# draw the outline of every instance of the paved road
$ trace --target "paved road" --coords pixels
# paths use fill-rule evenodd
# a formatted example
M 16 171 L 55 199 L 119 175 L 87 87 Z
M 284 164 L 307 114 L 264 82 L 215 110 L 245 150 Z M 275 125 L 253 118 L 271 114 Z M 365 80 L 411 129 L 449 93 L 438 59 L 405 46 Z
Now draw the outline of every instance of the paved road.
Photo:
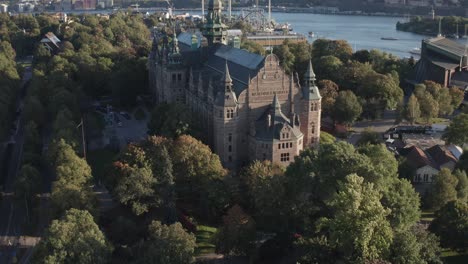
M 382 119 L 366 121 L 357 122 L 353 125 L 352 129 L 354 132 L 349 137 L 346 141 L 350 143 L 355 145 L 361 137 L 361 133 L 369 129 L 375 132 L 382 133 L 386 132 L 386 131 L 395 126 L 396 126 L 395 122 L 396 118 L 396 111 L 385 110 L 384 114 Z
M 15 142 L 12 152 L 8 170 L 5 180 L 3 192 L 4 194 L 1 201 L 0 212 L 0 236 L 3 236 L 3 240 L 8 240 L 7 236 L 16 236 L 20 235 L 22 226 L 27 221 L 25 205 L 16 203 L 13 197 L 13 186 L 21 165 L 23 155 L 24 133 L 24 125 L 22 119 L 22 108 L 19 115 L 17 115 L 15 122 L 19 125 L 17 130 L 12 132 L 11 138 L 13 142 Z M 32 76 L 32 68 L 27 68 L 23 75 L 21 86 L 15 109 L 20 109 L 20 107 L 24 102 L 24 97 L 26 93 L 27 85 Z M 8 247 L 3 247 L 0 251 L 0 263 L 11 263 L 18 249 L 16 245 L 8 241 L 3 241 L 3 243 L 10 244 L 12 245 Z

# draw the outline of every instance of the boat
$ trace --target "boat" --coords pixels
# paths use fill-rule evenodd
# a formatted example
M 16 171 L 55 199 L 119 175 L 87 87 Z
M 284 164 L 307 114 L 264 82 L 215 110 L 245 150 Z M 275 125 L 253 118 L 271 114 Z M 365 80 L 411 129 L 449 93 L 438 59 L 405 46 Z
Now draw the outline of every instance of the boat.
M 415 55 L 421 55 L 421 49 L 419 48 L 415 48 L 411 50 L 410 49 L 409 53 Z
M 311 31 L 309 32 L 308 33 L 308 34 L 310 38 L 314 38 L 315 37 L 315 33 Z
M 390 40 L 395 41 L 400 39 L 393 37 L 392 37 L 382 37 L 381 40 Z

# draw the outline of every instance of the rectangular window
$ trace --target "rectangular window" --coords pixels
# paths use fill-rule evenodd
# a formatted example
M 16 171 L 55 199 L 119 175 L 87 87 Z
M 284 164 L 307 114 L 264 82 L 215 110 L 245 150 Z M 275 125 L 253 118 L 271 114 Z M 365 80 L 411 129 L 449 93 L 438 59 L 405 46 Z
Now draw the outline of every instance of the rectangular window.
M 281 149 L 281 144 L 278 144 L 278 149 Z
M 181 81 L 182 79 L 182 74 L 179 73 L 177 76 L 178 81 Z
M 428 174 L 424 174 L 424 182 L 428 182 L 429 180 L 429 175 Z
M 230 144 L 228 147 L 228 151 L 231 152 L 232 152 L 232 146 Z
M 281 162 L 286 162 L 290 160 L 290 154 L 288 153 L 281 153 L 280 158 Z
M 176 80 L 176 74 L 172 74 L 172 82 L 175 82 Z
M 291 141 L 290 146 L 291 149 L 293 145 L 293 144 Z

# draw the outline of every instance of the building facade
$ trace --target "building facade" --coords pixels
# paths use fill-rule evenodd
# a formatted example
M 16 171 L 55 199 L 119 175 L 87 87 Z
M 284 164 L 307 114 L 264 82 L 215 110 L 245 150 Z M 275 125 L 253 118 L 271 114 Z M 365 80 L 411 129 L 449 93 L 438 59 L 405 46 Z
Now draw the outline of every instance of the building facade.
M 304 148 L 318 144 L 320 133 L 321 97 L 315 82 L 316 79 L 311 62 L 303 80 L 299 80 L 297 75 L 289 75 L 281 68 L 279 58 L 272 53 L 265 57 L 227 45 L 226 28 L 221 21 L 221 1 L 211 0 L 208 5 L 207 21 L 202 32 L 182 33 L 177 36 L 171 36 L 172 42 L 168 41 L 169 37 L 163 33 L 156 34 L 149 60 L 149 76 L 151 89 L 156 104 L 167 103 L 185 103 L 204 132 L 204 140 L 220 158 L 224 166 L 230 169 L 236 169 L 253 160 L 269 160 L 287 166 Z

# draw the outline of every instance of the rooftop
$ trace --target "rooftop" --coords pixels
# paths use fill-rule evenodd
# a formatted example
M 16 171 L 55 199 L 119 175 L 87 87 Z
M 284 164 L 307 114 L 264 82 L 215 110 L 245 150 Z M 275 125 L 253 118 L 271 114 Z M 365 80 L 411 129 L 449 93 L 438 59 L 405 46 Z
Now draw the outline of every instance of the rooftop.
M 424 41 L 428 46 L 431 49 L 436 49 L 444 51 L 450 54 L 455 56 L 462 57 L 466 55 L 466 51 L 465 46 L 458 43 L 454 41 L 448 39 L 444 37 L 435 37 L 437 38 L 432 38 L 424 40 Z

